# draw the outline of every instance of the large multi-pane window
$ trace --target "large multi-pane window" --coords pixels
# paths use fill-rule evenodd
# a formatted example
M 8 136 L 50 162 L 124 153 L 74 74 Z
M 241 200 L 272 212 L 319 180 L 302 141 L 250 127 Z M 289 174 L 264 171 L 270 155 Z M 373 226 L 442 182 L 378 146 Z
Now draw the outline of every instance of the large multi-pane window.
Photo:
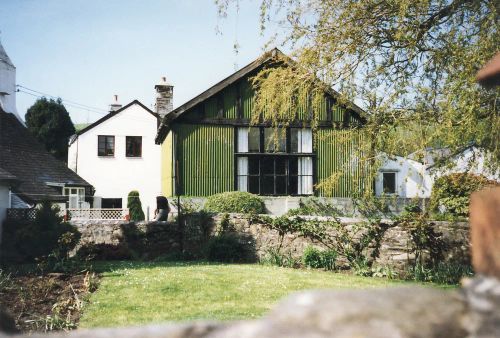
M 312 131 L 306 128 L 294 128 L 278 130 L 271 128 L 254 127 L 248 128 L 237 128 L 237 189 L 261 195 L 308 195 L 313 193 L 313 176 Z

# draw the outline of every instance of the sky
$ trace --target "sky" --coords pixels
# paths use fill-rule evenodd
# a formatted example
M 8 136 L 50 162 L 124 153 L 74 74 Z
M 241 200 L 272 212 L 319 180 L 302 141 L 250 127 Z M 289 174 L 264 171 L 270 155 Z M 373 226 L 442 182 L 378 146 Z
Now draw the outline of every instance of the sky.
M 20 89 L 41 96 L 31 90 L 68 100 L 66 106 L 74 123 L 90 123 L 105 115 L 115 93 L 123 105 L 137 99 L 152 109 L 155 97 L 154 85 L 164 76 L 174 87 L 174 109 L 234 72 L 236 67 L 240 68 L 251 62 L 262 54 L 264 46 L 273 30 L 273 26 L 263 37 L 259 27 L 259 1 L 241 0 L 239 12 L 232 6 L 227 19 L 220 20 L 214 0 L 45 0 L 0 0 L 0 40 L 17 70 L 17 84 L 29 89 Z M 38 97 L 22 92 L 17 92 L 17 108 L 21 118 Z M 82 109 L 71 106 L 69 102 L 83 104 L 93 109 Z M 235 40 L 240 46 L 236 54 L 234 48 Z

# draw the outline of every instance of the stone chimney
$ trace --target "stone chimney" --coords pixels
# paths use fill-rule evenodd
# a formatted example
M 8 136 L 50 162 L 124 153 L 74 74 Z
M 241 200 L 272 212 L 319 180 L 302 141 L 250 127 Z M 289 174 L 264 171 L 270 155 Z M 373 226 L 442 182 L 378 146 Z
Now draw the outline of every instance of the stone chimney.
M 155 85 L 155 89 L 157 94 L 155 106 L 156 113 L 162 118 L 166 115 L 173 110 L 173 85 L 166 82 L 166 77 L 162 77 L 159 84 Z
M 109 111 L 112 112 L 119 110 L 122 106 L 118 101 L 118 95 L 114 95 L 113 102 L 111 103 L 109 107 Z

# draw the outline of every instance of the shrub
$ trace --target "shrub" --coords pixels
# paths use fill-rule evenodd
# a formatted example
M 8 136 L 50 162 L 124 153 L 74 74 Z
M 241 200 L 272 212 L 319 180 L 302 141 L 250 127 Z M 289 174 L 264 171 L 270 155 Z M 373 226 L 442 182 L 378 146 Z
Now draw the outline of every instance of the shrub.
M 260 214 L 265 212 L 265 208 L 262 199 L 256 195 L 246 192 L 239 192 L 235 191 L 233 192 L 225 192 L 208 197 L 205 205 L 205 209 L 215 212 L 226 213 L 245 213 Z
M 436 212 L 440 211 L 440 208 L 444 208 L 446 213 L 458 216 L 468 216 L 469 199 L 472 192 L 476 191 L 488 186 L 500 185 L 500 184 L 481 175 L 477 175 L 466 173 L 455 173 L 438 178 L 435 182 L 433 188 L 430 201 L 430 207 L 432 211 Z
M 130 220 L 133 221 L 141 221 L 145 220 L 145 216 L 143 211 L 142 209 L 142 205 L 140 199 L 139 192 L 135 190 L 132 190 L 128 195 L 127 207 L 129 210 Z
M 80 239 L 81 235 L 75 226 L 65 222 L 59 214 L 59 208 L 56 206 L 52 207 L 51 202 L 42 202 L 36 213 L 34 220 L 9 220 L 4 222 L 4 228 L 1 254 L 4 259 L 16 262 L 32 262 L 37 258 L 48 255 L 56 251 L 57 254 L 62 257 L 67 257 L 68 252 L 74 248 Z
M 210 239 L 207 244 L 207 259 L 211 261 L 232 263 L 239 262 L 251 262 L 255 261 L 255 253 L 254 244 L 252 239 L 235 233 L 223 233 Z
M 336 266 L 337 252 L 334 250 L 326 250 L 322 251 L 311 246 L 308 246 L 304 251 L 302 259 L 303 264 L 308 267 L 315 268 L 322 268 L 326 270 L 335 270 Z
M 304 265 L 308 267 L 315 268 L 321 268 L 322 266 L 322 259 L 321 252 L 317 249 L 311 246 L 308 246 L 304 251 L 302 259 Z

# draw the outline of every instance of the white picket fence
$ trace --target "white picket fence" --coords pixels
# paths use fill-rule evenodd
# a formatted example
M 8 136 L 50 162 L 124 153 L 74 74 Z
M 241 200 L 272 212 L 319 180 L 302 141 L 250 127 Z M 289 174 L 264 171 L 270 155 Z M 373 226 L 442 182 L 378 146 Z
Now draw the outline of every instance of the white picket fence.
M 125 220 L 129 214 L 129 209 L 77 209 L 71 208 L 67 210 L 67 214 L 69 219 L 76 220 Z

